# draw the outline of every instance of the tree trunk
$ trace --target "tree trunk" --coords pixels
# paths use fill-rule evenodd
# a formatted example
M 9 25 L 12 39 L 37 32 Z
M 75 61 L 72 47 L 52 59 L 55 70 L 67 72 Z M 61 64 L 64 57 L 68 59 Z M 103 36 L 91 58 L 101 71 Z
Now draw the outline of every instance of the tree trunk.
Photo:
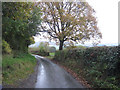
M 65 42 L 61 41 L 60 40 L 59 50 L 63 50 L 63 43 Z

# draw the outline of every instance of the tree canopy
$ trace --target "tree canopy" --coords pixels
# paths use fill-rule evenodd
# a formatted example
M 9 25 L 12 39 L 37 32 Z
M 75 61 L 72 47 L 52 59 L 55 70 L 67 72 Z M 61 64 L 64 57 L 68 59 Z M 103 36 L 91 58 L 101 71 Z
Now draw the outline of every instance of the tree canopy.
M 62 50 L 63 48 L 64 42 L 68 41 L 69 42 L 71 43 L 76 42 L 84 43 L 87 39 L 88 40 L 95 38 L 94 40 L 99 40 L 102 36 L 97 26 L 97 22 L 96 18 L 94 14 L 95 12 L 87 2 L 42 2 L 44 3 L 39 3 L 39 5 L 41 9 L 42 16 L 41 17 L 43 18 L 40 26 L 42 32 L 46 32 L 50 35 L 46 37 L 48 37 L 51 40 L 55 40 L 58 44 L 59 42 L 59 50 Z
M 10 46 L 13 50 L 17 50 L 27 52 L 28 46 L 29 45 L 32 43 L 34 43 L 34 38 L 31 36 L 35 36 L 38 32 L 39 29 L 38 28 L 39 23 L 41 22 L 40 17 L 41 13 L 40 12 L 40 8 L 36 5 L 34 4 L 36 3 L 18 2 L 3 2 L 2 5 L 2 9 L 3 7 L 2 12 L 3 13 L 2 20 L 2 34 L 3 40 L 7 41 L 10 45 Z

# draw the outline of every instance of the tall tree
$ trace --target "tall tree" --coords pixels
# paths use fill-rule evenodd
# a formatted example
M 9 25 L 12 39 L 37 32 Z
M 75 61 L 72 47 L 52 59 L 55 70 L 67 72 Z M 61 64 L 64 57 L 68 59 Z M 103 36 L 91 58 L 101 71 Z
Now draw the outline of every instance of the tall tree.
M 67 41 L 72 43 L 75 42 L 79 42 L 83 43 L 87 40 L 89 40 L 93 38 L 95 38 L 95 40 L 99 40 L 102 36 L 99 30 L 98 30 L 96 18 L 94 14 L 95 12 L 87 2 L 46 2 L 42 3 L 39 3 L 40 9 L 41 7 L 42 17 L 42 22 L 40 26 L 42 32 L 47 32 L 49 34 L 49 38 L 55 40 L 57 42 L 59 42 L 59 50 L 62 50 L 63 48 L 64 42 Z
M 2 29 L 2 33 L 3 39 L 9 43 L 11 48 L 14 50 L 17 50 L 27 52 L 28 46 L 29 45 L 30 45 L 32 41 L 30 40 L 33 40 L 32 36 L 36 35 L 38 32 L 38 25 L 40 22 L 40 8 L 35 5 L 35 3 L 19 2 L 3 2 L 2 5 L 3 9 L 2 10 L 3 14 L 2 19 L 2 25 L 3 23 Z

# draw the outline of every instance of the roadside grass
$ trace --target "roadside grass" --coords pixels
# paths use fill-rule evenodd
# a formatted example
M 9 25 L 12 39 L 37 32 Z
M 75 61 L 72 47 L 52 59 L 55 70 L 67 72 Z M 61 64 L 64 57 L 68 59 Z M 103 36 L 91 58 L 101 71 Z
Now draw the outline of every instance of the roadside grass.
M 50 56 L 55 56 L 55 55 L 54 51 L 53 53 L 49 53 Z
M 7 84 L 8 85 L 16 85 L 16 84 L 15 82 L 20 80 L 23 79 L 27 78 L 27 76 L 33 72 L 34 72 L 34 68 L 36 65 L 36 58 L 35 60 L 34 56 L 32 56 L 29 54 L 22 54 L 21 57 L 13 58 L 13 55 L 3 55 L 2 66 L 3 72 L 2 70 L 3 78 L 3 83 Z

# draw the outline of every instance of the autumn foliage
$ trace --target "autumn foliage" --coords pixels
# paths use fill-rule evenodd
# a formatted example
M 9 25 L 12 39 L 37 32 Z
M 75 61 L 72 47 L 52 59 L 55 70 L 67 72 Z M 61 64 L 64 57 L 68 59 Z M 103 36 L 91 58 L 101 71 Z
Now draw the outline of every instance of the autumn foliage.
M 50 39 L 51 40 L 55 40 L 59 45 L 59 50 L 62 50 L 65 43 L 66 42 L 75 43 L 73 42 L 79 43 L 77 42 L 83 43 L 88 40 L 93 39 L 97 42 L 95 43 L 99 43 L 99 38 L 100 40 L 102 36 L 97 26 L 97 21 L 95 15 L 94 16 L 95 12 L 93 8 L 86 2 L 41 2 L 43 3 L 39 3 L 39 5 L 41 9 L 42 16 L 42 21 L 40 27 L 41 32 L 45 32 L 49 35 L 45 35 L 45 37 Z

